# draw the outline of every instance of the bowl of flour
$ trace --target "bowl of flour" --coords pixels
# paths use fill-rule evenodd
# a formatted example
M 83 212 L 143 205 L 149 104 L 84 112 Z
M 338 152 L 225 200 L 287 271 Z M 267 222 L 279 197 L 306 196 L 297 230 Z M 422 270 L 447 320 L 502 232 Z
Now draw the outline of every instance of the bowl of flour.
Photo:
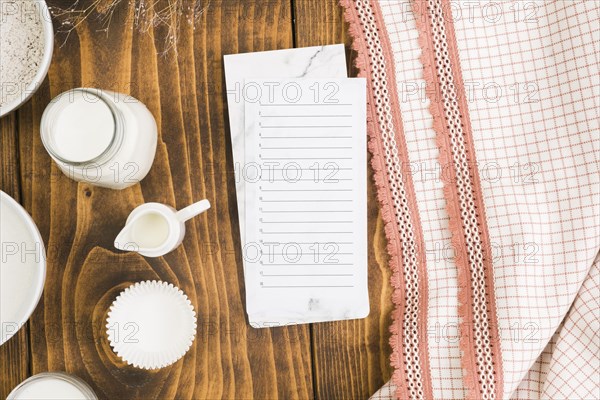
M 50 14 L 46 2 L 42 0 L 0 0 L 0 117 L 16 109 L 31 97 L 39 87 L 47 74 L 52 56 L 54 36 Z

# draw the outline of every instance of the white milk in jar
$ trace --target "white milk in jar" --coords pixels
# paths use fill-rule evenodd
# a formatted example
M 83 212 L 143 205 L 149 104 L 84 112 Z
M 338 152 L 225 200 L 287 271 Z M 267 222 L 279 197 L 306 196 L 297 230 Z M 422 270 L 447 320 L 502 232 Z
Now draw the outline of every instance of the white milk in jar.
M 157 141 L 157 128 L 155 119 L 143 103 L 128 95 L 97 89 L 80 88 L 64 92 L 51 101 L 43 113 L 41 124 L 41 135 L 44 146 L 63 172 L 72 179 L 108 188 L 122 189 L 137 183 L 146 176 L 150 169 L 154 159 Z
M 18 386 L 8 395 L 7 400 L 97 400 L 97 397 L 87 383 L 76 377 L 62 372 L 54 372 L 50 373 L 41 373 L 33 376 L 24 381 Z

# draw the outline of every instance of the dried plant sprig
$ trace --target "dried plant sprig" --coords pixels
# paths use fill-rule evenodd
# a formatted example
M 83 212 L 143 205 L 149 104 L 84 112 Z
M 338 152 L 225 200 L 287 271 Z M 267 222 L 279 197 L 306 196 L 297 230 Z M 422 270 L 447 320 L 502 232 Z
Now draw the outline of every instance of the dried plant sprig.
M 210 5 L 210 0 L 90 0 L 86 1 L 74 0 L 68 7 L 64 8 L 57 5 L 50 5 L 49 9 L 54 18 L 59 22 L 58 32 L 65 34 L 64 45 L 70 36 L 82 23 L 90 18 L 97 18 L 102 22 L 99 31 L 109 32 L 114 14 L 125 1 L 131 12 L 133 26 L 141 32 L 147 32 L 152 28 L 160 26 L 166 26 L 167 30 L 164 40 L 163 54 L 176 49 L 180 27 L 182 20 L 194 27 Z

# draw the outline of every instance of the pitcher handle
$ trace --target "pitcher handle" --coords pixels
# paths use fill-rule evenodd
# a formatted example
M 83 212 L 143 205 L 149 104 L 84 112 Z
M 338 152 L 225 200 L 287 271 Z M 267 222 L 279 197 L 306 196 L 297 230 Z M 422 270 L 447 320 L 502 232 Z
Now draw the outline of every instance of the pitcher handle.
M 206 199 L 200 201 L 190 205 L 176 212 L 176 214 L 179 221 L 184 222 L 204 212 L 210 208 L 210 202 Z

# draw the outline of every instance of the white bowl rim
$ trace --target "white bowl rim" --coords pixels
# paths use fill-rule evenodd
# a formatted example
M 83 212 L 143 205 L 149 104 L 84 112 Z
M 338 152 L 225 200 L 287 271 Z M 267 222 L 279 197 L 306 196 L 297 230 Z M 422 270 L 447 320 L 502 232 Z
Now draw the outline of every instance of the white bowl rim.
M 18 322 L 19 329 L 18 329 L 11 334 L 5 337 L 0 337 L 0 346 L 5 343 L 21 329 L 33 313 L 41 298 L 45 283 L 47 270 L 46 263 L 46 254 L 43 240 L 38 228 L 33 219 L 25 209 L 14 199 L 11 196 L 0 190 L 0 205 L 4 198 L 13 209 L 21 218 L 26 224 L 35 240 L 38 240 L 40 244 L 42 257 L 39 263 L 40 273 L 38 275 L 37 285 L 35 288 L 35 294 L 27 310 Z
M 89 384 L 80 377 L 62 371 L 55 371 L 51 372 L 43 372 L 29 377 L 16 386 L 9 394 L 6 400 L 18 400 L 16 397 L 25 387 L 35 382 L 39 382 L 41 380 L 59 380 L 67 383 L 73 386 L 79 390 L 90 400 L 98 400 L 97 396 Z
M 10 102 L 0 107 L 0 118 L 15 110 L 28 101 L 39 88 L 43 82 L 48 72 L 52 58 L 54 46 L 54 30 L 49 9 L 45 0 L 34 0 L 40 4 L 40 8 L 44 37 L 44 53 L 36 74 L 32 82 L 29 83 L 25 90 L 26 95 L 25 97 L 21 96 Z

